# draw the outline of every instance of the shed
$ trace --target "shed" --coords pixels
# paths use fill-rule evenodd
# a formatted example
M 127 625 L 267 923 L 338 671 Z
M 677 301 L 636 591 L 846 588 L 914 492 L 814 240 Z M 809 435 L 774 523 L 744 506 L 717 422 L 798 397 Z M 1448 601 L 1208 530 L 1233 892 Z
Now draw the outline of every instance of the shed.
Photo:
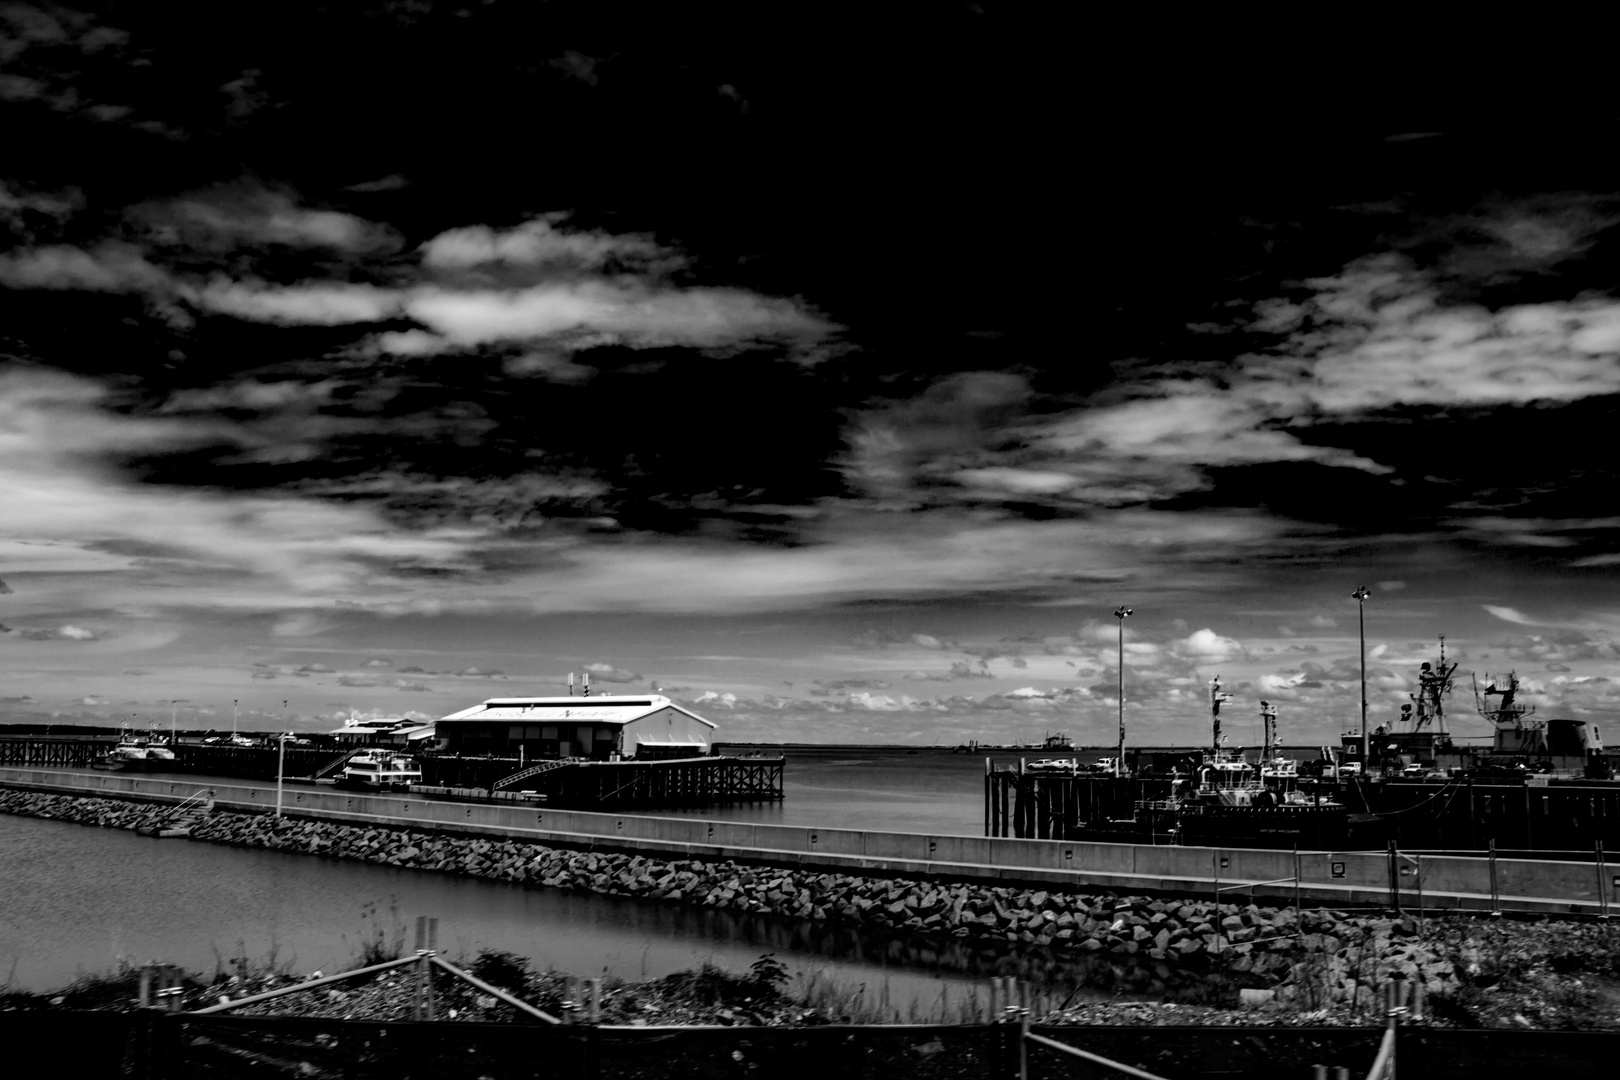
M 595 760 L 681 758 L 709 756 L 716 726 L 661 695 L 632 695 L 491 698 L 472 708 L 441 718 L 436 730 L 450 753 L 534 759 L 581 757 Z

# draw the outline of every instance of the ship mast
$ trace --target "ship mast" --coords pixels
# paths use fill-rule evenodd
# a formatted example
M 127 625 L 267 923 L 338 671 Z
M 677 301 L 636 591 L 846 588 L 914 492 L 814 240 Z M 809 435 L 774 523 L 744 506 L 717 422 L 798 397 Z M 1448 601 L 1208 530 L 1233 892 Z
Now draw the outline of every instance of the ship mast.
M 1416 705 L 1413 732 L 1421 732 L 1427 724 L 1433 722 L 1435 735 L 1449 735 L 1444 717 L 1444 698 L 1451 691 L 1454 672 L 1458 666 L 1456 662 L 1446 663 L 1444 649 L 1444 635 L 1440 639 L 1440 658 L 1437 668 L 1425 661 L 1421 666 L 1419 677 L 1419 692 L 1414 698 Z M 1403 706 L 1404 714 L 1411 706 Z
M 1262 761 L 1269 761 L 1278 753 L 1277 718 L 1277 707 L 1262 699 L 1261 704 L 1261 714 L 1263 725 L 1263 732 Z
M 1209 686 L 1212 723 L 1212 755 L 1218 758 L 1221 745 L 1221 733 L 1220 710 L 1221 704 L 1229 699 L 1229 695 L 1222 692 L 1220 684 L 1220 678 L 1218 674 L 1211 678 Z

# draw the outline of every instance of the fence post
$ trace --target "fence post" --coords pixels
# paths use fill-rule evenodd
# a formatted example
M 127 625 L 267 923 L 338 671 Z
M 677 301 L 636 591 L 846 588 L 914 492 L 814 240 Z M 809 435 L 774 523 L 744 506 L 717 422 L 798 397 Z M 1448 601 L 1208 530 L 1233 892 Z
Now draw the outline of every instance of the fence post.
M 1390 896 L 1390 904 L 1397 918 L 1401 915 L 1401 909 L 1399 885 L 1399 858 L 1395 841 L 1391 840 L 1388 844 L 1388 865 Z
M 1294 845 L 1293 858 L 1294 880 L 1294 904 L 1296 923 L 1300 920 L 1302 910 L 1301 905 L 1301 861 L 1297 841 Z
M 1027 1058 L 1030 1010 L 1029 1005 L 1029 985 L 1020 981 L 1018 1000 L 1018 1080 L 1028 1080 Z
M 1599 907 L 1598 919 L 1605 922 L 1608 918 L 1608 886 L 1606 880 L 1606 869 L 1602 840 L 1595 841 L 1595 858 Z
M 424 1019 L 431 1021 L 436 1020 L 436 1004 L 430 964 L 430 958 L 436 954 L 438 917 L 428 917 L 427 922 L 427 949 L 423 955 L 421 965 L 423 974 L 424 1004 Z
M 1423 879 L 1421 859 L 1421 854 L 1413 856 L 1414 870 L 1418 906 L 1419 934 L 1420 941 L 1424 935 L 1424 929 L 1425 907 L 1423 893 Z
M 1498 884 L 1496 847 L 1494 837 L 1489 840 L 1488 858 L 1489 862 L 1489 873 L 1491 896 L 1491 909 L 1490 914 L 1493 918 L 1501 915 Z

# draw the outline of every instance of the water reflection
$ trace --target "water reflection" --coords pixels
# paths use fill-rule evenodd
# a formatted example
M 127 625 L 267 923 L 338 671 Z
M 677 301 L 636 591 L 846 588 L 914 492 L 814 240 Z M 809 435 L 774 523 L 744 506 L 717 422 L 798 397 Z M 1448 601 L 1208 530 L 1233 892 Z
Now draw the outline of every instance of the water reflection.
M 481 949 L 498 949 L 530 958 L 538 968 L 649 979 L 709 962 L 740 972 L 769 951 L 800 976 L 886 986 L 890 1000 L 932 1002 L 947 985 L 956 1000 L 994 974 L 1017 974 L 1056 989 L 1092 983 L 1099 969 L 1090 961 L 965 939 L 943 944 L 892 933 L 857 932 L 850 927 L 619 897 L 572 893 L 284 853 L 142 837 L 126 832 L 0 814 L 0 968 L 16 987 L 38 991 L 64 986 L 80 973 L 107 971 L 121 961 L 165 960 L 207 975 L 236 955 L 259 961 L 273 955 L 304 972 L 352 965 L 367 941 L 407 944 L 406 931 L 418 914 L 439 916 L 441 946 L 450 957 L 472 958 Z

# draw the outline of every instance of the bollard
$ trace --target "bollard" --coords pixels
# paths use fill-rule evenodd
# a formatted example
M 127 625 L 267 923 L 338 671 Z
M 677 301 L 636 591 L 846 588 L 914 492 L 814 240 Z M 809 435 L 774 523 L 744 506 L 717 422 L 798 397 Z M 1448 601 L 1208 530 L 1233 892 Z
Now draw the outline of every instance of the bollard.
M 1328 1080 L 1328 1069 L 1327 1065 L 1317 1064 L 1312 1066 L 1312 1080 Z
M 1335 1066 L 1333 1069 L 1333 1080 L 1349 1080 L 1349 1069 L 1345 1066 Z

